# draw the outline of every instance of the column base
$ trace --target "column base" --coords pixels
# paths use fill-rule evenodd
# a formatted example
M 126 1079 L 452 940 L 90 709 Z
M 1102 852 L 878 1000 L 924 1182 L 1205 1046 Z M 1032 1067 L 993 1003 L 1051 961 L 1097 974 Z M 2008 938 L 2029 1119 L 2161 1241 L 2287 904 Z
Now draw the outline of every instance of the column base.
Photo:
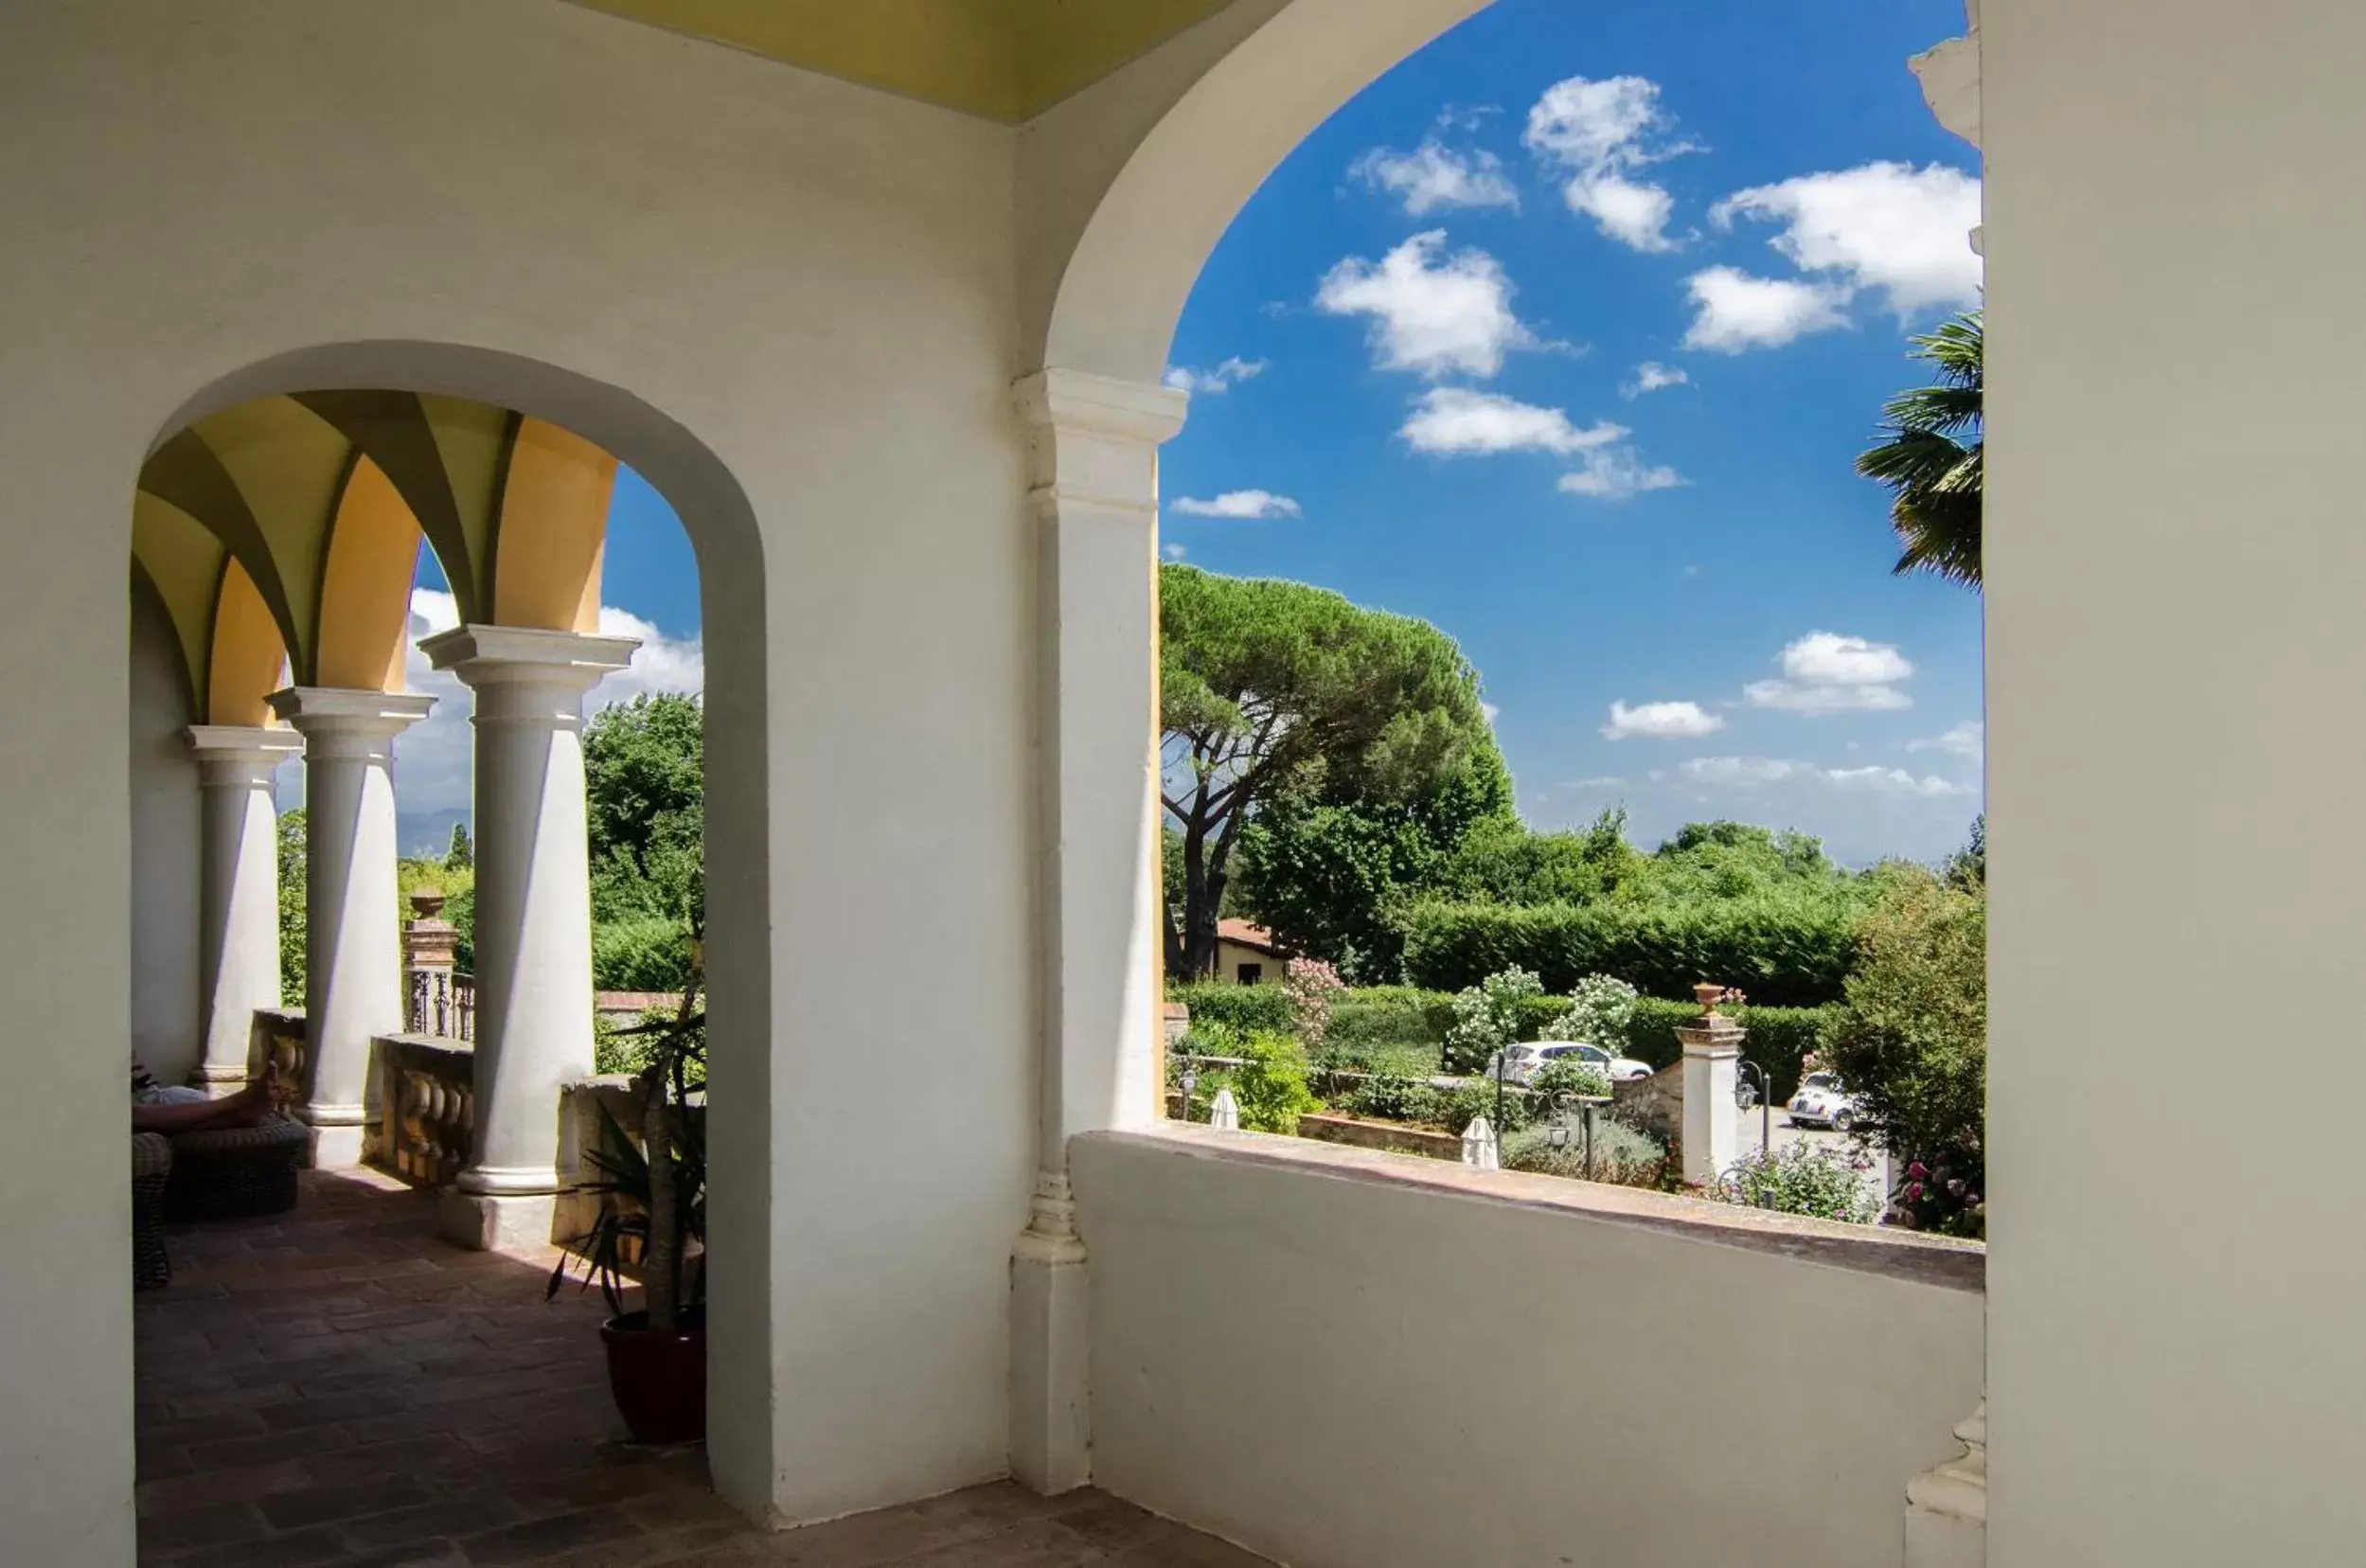
M 553 1229 L 560 1195 L 552 1193 L 498 1196 L 444 1188 L 438 1194 L 437 1233 L 442 1239 L 466 1248 L 543 1261 L 547 1258 L 553 1245 Z
M 1074 1205 L 1065 1177 L 1047 1173 L 1037 1181 L 1032 1222 L 1014 1246 L 1011 1268 L 1010 1421 L 1009 1460 L 1014 1479 L 1041 1495 L 1055 1495 L 1087 1486 L 1091 1482 L 1089 1345 L 1090 1299 L 1085 1248 L 1073 1228 Z
M 205 1061 L 192 1070 L 189 1080 L 190 1086 L 203 1090 L 209 1098 L 222 1098 L 237 1094 L 250 1082 L 248 1068 L 245 1062 L 221 1063 Z
M 310 1164 L 315 1169 L 352 1169 L 363 1165 L 365 1110 L 360 1106 L 298 1106 L 293 1111 L 296 1118 L 308 1124 L 311 1131 Z

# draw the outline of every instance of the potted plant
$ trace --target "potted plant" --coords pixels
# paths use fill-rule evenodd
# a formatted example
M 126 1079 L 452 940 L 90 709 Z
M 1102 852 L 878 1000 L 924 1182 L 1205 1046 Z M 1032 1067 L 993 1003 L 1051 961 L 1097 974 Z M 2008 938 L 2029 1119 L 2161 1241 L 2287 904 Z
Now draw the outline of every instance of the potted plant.
M 634 1438 L 654 1443 L 697 1441 L 705 1435 L 705 1374 L 703 1269 L 705 1168 L 702 1137 L 686 1114 L 688 1094 L 704 1086 L 704 1014 L 699 1007 L 700 950 L 694 938 L 688 977 L 677 1014 L 616 1032 L 650 1041 L 646 1063 L 632 1078 L 632 1102 L 641 1136 L 637 1143 L 604 1104 L 600 1106 L 600 1147 L 584 1156 L 599 1178 L 586 1187 L 602 1198 L 599 1218 L 568 1250 L 584 1258 L 584 1288 L 596 1279 L 612 1315 L 602 1327 L 614 1399 Z M 636 1269 L 643 1291 L 641 1310 L 627 1311 L 623 1293 L 629 1273 Z M 548 1281 L 547 1300 L 565 1281 L 568 1259 L 563 1255 Z

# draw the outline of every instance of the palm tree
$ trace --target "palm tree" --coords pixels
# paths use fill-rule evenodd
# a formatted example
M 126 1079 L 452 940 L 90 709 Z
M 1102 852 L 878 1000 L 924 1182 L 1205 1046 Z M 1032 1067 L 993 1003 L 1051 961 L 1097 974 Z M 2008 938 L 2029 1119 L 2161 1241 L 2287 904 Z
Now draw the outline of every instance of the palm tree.
M 1924 569 L 1976 589 L 1982 585 L 1983 413 L 1983 322 L 1979 311 L 1948 321 L 1930 335 L 1913 337 L 1911 355 L 1937 366 L 1936 383 L 1898 394 L 1884 406 L 1883 441 L 1857 457 L 1856 471 L 1893 489 L 1892 523 L 1905 549 L 1893 570 L 1899 575 Z

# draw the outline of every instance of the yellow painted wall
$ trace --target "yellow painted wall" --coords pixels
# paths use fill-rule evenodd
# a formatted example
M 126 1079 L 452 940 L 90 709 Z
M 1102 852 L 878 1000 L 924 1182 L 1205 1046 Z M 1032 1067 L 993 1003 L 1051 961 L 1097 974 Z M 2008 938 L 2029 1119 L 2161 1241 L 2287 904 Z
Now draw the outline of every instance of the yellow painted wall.
M 421 395 L 418 401 L 425 410 L 458 514 L 470 557 L 469 581 L 487 584 L 497 505 L 503 483 L 503 469 L 518 417 L 505 409 L 450 397 Z M 459 611 L 464 622 L 493 619 L 489 603 L 471 602 L 471 597 L 490 598 L 480 587 L 477 595 L 458 594 L 459 576 L 447 571 L 461 600 Z
M 191 686 L 187 700 L 202 719 L 205 706 L 205 681 L 216 597 L 227 548 L 193 516 L 144 490 L 133 495 L 133 556 L 153 584 L 172 624 Z
M 234 559 L 225 562 L 212 625 L 203 719 L 207 723 L 261 726 L 273 721 L 264 697 L 280 686 L 287 653 L 276 624 L 259 591 L 242 566 Z
M 277 586 L 300 644 L 318 623 L 317 605 L 326 526 L 349 461 L 350 443 L 334 428 L 289 398 L 272 397 L 244 401 L 200 420 L 194 429 L 236 483 L 271 555 Z M 310 680 L 311 665 L 309 646 L 292 649 L 298 672 Z
M 1027 119 L 1175 33 L 1222 9 L 1230 0 L 583 0 L 597 9 L 727 44 L 801 66 L 1008 122 Z
M 616 459 L 599 447 L 548 422 L 527 418 L 521 422 L 508 460 L 494 549 L 494 589 L 491 620 L 504 625 L 585 633 L 596 632 L 606 522 L 616 471 Z
M 410 601 L 421 540 L 419 524 L 383 472 L 367 458 L 358 458 L 338 505 L 322 584 L 315 657 L 316 681 L 321 686 L 394 691 L 402 689 Z

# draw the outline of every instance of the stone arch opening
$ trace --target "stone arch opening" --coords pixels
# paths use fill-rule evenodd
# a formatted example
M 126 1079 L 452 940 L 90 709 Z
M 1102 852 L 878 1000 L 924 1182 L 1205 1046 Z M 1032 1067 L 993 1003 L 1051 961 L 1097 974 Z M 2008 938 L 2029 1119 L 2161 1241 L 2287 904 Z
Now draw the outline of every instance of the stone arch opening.
M 717 1363 L 766 1363 L 770 1230 L 767 1222 L 772 1008 L 764 551 L 753 508 L 738 481 L 703 440 L 630 391 L 518 355 L 454 344 L 379 341 L 323 345 L 265 359 L 220 379 L 182 402 L 148 449 L 151 460 L 202 421 L 269 399 L 295 400 L 353 439 L 333 527 L 322 542 L 309 604 L 272 603 L 249 582 L 241 611 L 279 645 L 291 631 L 312 645 L 294 679 L 368 682 L 367 657 L 320 660 L 340 572 L 354 575 L 401 555 L 400 599 L 407 608 L 413 561 L 424 543 L 463 601 L 463 618 L 497 618 L 496 593 L 533 623 L 595 630 L 599 543 L 592 543 L 589 597 L 577 601 L 466 534 L 459 519 L 428 515 L 400 480 L 400 434 L 372 428 L 365 400 L 392 391 L 482 405 L 541 429 L 541 446 L 579 446 L 636 471 L 675 511 L 697 561 L 701 635 L 708 660 L 703 692 L 706 879 L 705 990 L 717 1112 L 707 1123 L 712 1251 L 731 1257 L 708 1276 L 710 1345 Z M 710 1418 L 712 1463 L 719 1475 L 767 1476 L 771 1433 L 768 1392 L 760 1380 L 718 1378 Z M 373 498 L 403 511 L 409 536 L 392 555 L 368 518 L 346 515 Z M 582 552 L 582 541 L 538 537 L 529 542 L 534 558 Z M 189 669 L 190 650 L 172 649 L 204 719 L 209 693 Z M 400 688 L 406 635 L 397 628 L 387 685 Z M 236 547 L 225 553 L 224 576 L 248 579 Z M 542 483 L 562 489 L 572 482 L 560 460 Z M 223 662 L 247 686 L 254 658 Z M 142 597 L 157 598 L 155 584 L 134 569 Z M 501 477 L 514 480 L 523 460 L 511 455 Z M 343 557 L 354 538 L 371 561 Z

